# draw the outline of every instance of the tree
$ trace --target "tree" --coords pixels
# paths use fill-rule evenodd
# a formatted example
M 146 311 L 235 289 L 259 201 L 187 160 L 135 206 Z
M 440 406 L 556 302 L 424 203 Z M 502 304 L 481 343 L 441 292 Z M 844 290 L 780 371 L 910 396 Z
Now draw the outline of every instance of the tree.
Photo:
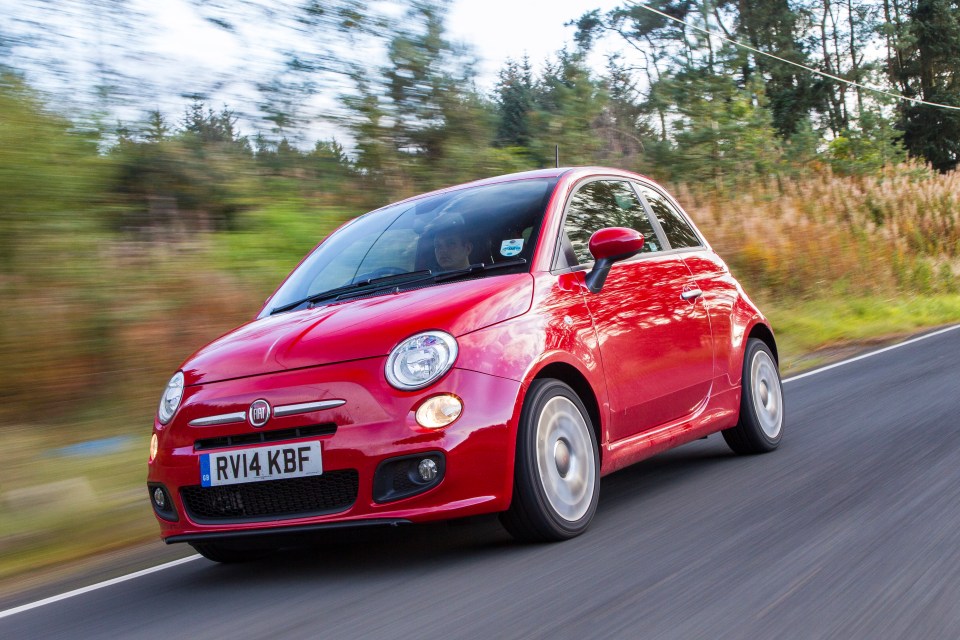
M 885 116 L 880 108 L 866 108 L 860 115 L 857 128 L 843 131 L 829 142 L 827 157 L 834 170 L 838 175 L 876 173 L 883 167 L 904 162 L 906 158 L 906 152 L 901 142 L 903 133 L 895 128 L 895 123 Z
M 759 79 L 754 79 L 746 89 L 741 89 L 731 78 L 710 75 L 702 71 L 676 74 L 661 81 L 654 91 L 677 105 L 672 138 L 674 145 L 658 148 L 657 163 L 672 179 L 693 182 L 731 182 L 771 173 L 777 168 L 781 159 L 781 146 Z
M 909 97 L 918 97 L 929 102 L 960 106 L 960 3 L 955 0 L 918 0 L 909 9 L 909 22 L 907 35 L 900 34 L 898 73 L 893 74 Z M 944 109 L 908 102 L 901 107 L 901 126 L 904 132 L 904 144 L 911 153 L 924 158 L 940 171 L 955 169 L 960 161 L 960 111 Z M 908 50 L 902 42 L 913 44 Z
M 206 108 L 204 103 L 200 100 L 195 100 L 186 109 L 181 124 L 183 133 L 189 139 L 193 139 L 205 145 L 218 143 L 235 146 L 241 149 L 249 149 L 249 143 L 236 129 L 238 118 L 234 113 L 225 106 L 218 113 Z
M 645 150 L 645 140 L 649 142 L 655 140 L 655 133 L 647 122 L 646 113 L 636 81 L 619 56 L 614 55 L 608 59 L 607 72 L 603 79 L 609 101 L 595 129 L 599 137 L 604 141 L 603 148 L 604 162 L 629 166 L 637 163 L 639 157 Z
M 0 272 L 7 273 L 23 253 L 28 253 L 38 244 L 33 241 L 41 233 L 59 234 L 68 238 L 75 227 L 94 222 L 91 213 L 106 176 L 106 165 L 98 155 L 95 139 L 78 131 L 70 121 L 50 112 L 41 95 L 29 87 L 20 76 L 0 72 L 0 211 Z M 43 265 L 45 258 L 36 257 Z
M 112 220 L 114 229 L 149 237 L 152 232 L 170 238 L 172 233 L 228 229 L 234 225 L 236 215 L 243 207 L 240 185 L 252 172 L 252 154 L 249 142 L 237 128 L 237 117 L 226 105 L 217 113 L 200 101 L 194 101 L 185 111 L 178 130 L 171 131 L 164 116 L 157 109 L 149 112 L 137 138 L 122 136 L 109 152 L 115 171 L 110 193 L 116 205 Z
M 382 189 L 395 195 L 411 190 L 411 182 L 427 188 L 477 176 L 488 163 L 484 158 L 494 136 L 492 106 L 478 95 L 473 84 L 473 61 L 467 50 L 450 42 L 445 33 L 446 4 L 424 0 L 412 3 L 403 19 L 386 32 L 388 64 L 371 78 L 368 69 L 358 68 L 354 76 L 356 91 L 343 99 L 350 112 L 346 122 L 356 140 L 357 166 Z
M 553 160 L 555 145 L 560 146 L 560 160 L 563 165 L 590 164 L 595 163 L 601 154 L 603 142 L 595 133 L 596 127 L 600 125 L 603 114 L 609 102 L 609 98 L 602 83 L 594 77 L 587 66 L 582 52 L 570 52 L 565 49 L 558 52 L 555 59 L 547 62 L 543 71 L 534 86 L 534 101 L 536 106 L 532 119 L 534 135 L 532 146 L 534 157 L 543 165 Z
M 742 60 L 744 86 L 750 82 L 755 71 L 763 80 L 773 117 L 773 124 L 781 137 L 786 138 L 795 133 L 816 105 L 813 79 L 808 71 L 763 55 L 751 54 L 740 48 L 739 53 Z M 737 0 L 737 37 L 756 49 L 795 63 L 809 66 L 810 62 L 805 48 L 799 37 L 801 29 L 798 13 L 794 11 L 787 0 Z
M 157 108 L 148 113 L 147 123 L 143 133 L 144 137 L 148 142 L 155 143 L 159 143 L 165 140 L 170 133 L 170 129 L 163 114 Z
M 497 144 L 501 146 L 526 148 L 530 145 L 532 137 L 530 118 L 534 105 L 534 92 L 532 74 L 529 59 L 526 55 L 520 63 L 509 59 L 500 71 L 495 97 L 498 114 Z
M 612 34 L 630 46 L 634 53 L 640 60 L 639 68 L 643 69 L 646 86 L 652 87 L 674 68 L 691 65 L 697 46 L 688 42 L 689 30 L 680 23 L 635 5 L 626 5 L 602 15 L 596 10 L 587 13 L 571 24 L 577 27 L 575 38 L 582 53 L 586 53 L 597 39 L 606 34 Z M 651 7 L 678 20 L 686 20 L 691 14 L 689 2 L 672 2 L 668 0 L 660 0 L 650 3 Z M 665 143 L 669 134 L 667 121 L 669 106 L 654 99 L 652 90 L 645 105 L 652 109 L 659 124 L 660 140 Z

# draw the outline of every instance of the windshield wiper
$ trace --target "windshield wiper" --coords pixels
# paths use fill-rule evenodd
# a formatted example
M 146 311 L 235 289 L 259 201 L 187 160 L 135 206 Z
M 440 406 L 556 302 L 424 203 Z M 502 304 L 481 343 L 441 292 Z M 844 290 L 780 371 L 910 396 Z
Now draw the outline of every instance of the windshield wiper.
M 431 281 L 439 283 L 479 274 L 483 272 L 526 264 L 526 260 L 521 258 L 508 261 L 492 263 L 477 263 L 461 269 L 440 272 L 435 274 L 430 270 L 423 270 L 363 280 L 312 295 L 299 300 L 273 309 L 270 315 L 291 310 L 307 303 L 314 304 L 332 299 L 337 300 L 363 296 L 388 289 L 422 282 Z
M 488 271 L 502 268 L 513 267 L 526 264 L 527 260 L 519 258 L 514 260 L 490 263 L 476 263 L 464 268 L 450 271 L 439 272 L 433 276 L 435 282 L 443 282 Z
M 274 308 L 270 313 L 271 315 L 291 310 L 306 303 L 314 303 L 333 298 L 337 298 L 346 293 L 353 293 L 364 294 L 389 286 L 430 279 L 432 275 L 431 270 L 420 270 L 401 274 L 393 274 L 376 278 L 370 278 L 308 296 L 297 301 Z

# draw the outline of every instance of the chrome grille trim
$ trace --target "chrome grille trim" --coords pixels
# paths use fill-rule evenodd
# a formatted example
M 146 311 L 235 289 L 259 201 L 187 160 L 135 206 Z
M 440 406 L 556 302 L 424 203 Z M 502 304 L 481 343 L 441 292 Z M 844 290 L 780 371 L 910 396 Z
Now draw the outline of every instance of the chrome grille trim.
M 346 404 L 346 400 L 340 399 L 329 400 L 278 406 L 274 407 L 273 412 L 273 417 L 280 417 L 339 407 Z
M 272 409 L 272 417 L 281 417 L 339 407 L 346 404 L 346 400 L 340 399 L 328 400 L 277 406 Z M 242 422 L 247 420 L 247 411 L 216 415 L 194 419 L 189 422 L 189 426 L 211 426 Z
M 234 412 L 236 413 L 223 414 L 194 419 L 189 422 L 189 426 L 210 426 L 242 422 L 246 420 L 246 412 Z

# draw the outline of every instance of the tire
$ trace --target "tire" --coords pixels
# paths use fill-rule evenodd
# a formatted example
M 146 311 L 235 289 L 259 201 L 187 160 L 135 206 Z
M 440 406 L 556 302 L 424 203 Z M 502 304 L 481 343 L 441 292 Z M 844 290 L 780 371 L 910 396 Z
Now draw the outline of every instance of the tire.
M 532 542 L 559 541 L 575 537 L 584 532 L 595 514 L 599 493 L 599 453 L 594 429 L 588 413 L 579 397 L 569 386 L 555 379 L 543 379 L 532 382 L 524 401 L 517 438 L 512 506 L 499 517 L 506 530 L 518 540 Z
M 777 364 L 769 347 L 760 339 L 750 338 L 747 343 L 744 358 L 739 423 L 735 426 L 722 431 L 722 435 L 730 448 L 737 454 L 756 454 L 772 451 L 779 446 L 783 433 L 784 409 L 782 387 Z
M 265 557 L 271 553 L 271 549 L 248 549 L 224 545 L 224 544 L 211 542 L 201 543 L 195 543 L 191 542 L 190 544 L 200 555 L 209 560 L 220 563 L 229 564 L 233 564 L 254 561 Z

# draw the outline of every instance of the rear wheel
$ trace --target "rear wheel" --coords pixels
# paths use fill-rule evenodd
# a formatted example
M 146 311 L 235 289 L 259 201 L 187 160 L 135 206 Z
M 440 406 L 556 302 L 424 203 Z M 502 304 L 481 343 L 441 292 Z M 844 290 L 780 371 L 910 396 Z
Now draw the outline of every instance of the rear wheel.
M 739 454 L 754 454 L 772 451 L 777 448 L 782 437 L 783 429 L 784 410 L 782 388 L 777 364 L 769 347 L 759 339 L 752 338 L 748 340 L 743 366 L 740 417 L 737 425 L 722 432 L 724 439 L 733 451 Z
M 207 542 L 203 543 L 189 543 L 199 554 L 208 559 L 215 562 L 229 564 L 253 561 L 264 557 L 270 554 L 273 550 L 262 548 L 245 548 L 232 546 L 222 543 Z
M 589 415 L 577 394 L 565 383 L 552 379 L 543 379 L 532 382 L 524 403 L 518 432 L 512 503 L 508 511 L 501 514 L 501 522 L 515 538 L 527 541 L 559 541 L 577 536 L 587 528 L 596 510 L 599 492 L 599 457 L 596 437 Z

